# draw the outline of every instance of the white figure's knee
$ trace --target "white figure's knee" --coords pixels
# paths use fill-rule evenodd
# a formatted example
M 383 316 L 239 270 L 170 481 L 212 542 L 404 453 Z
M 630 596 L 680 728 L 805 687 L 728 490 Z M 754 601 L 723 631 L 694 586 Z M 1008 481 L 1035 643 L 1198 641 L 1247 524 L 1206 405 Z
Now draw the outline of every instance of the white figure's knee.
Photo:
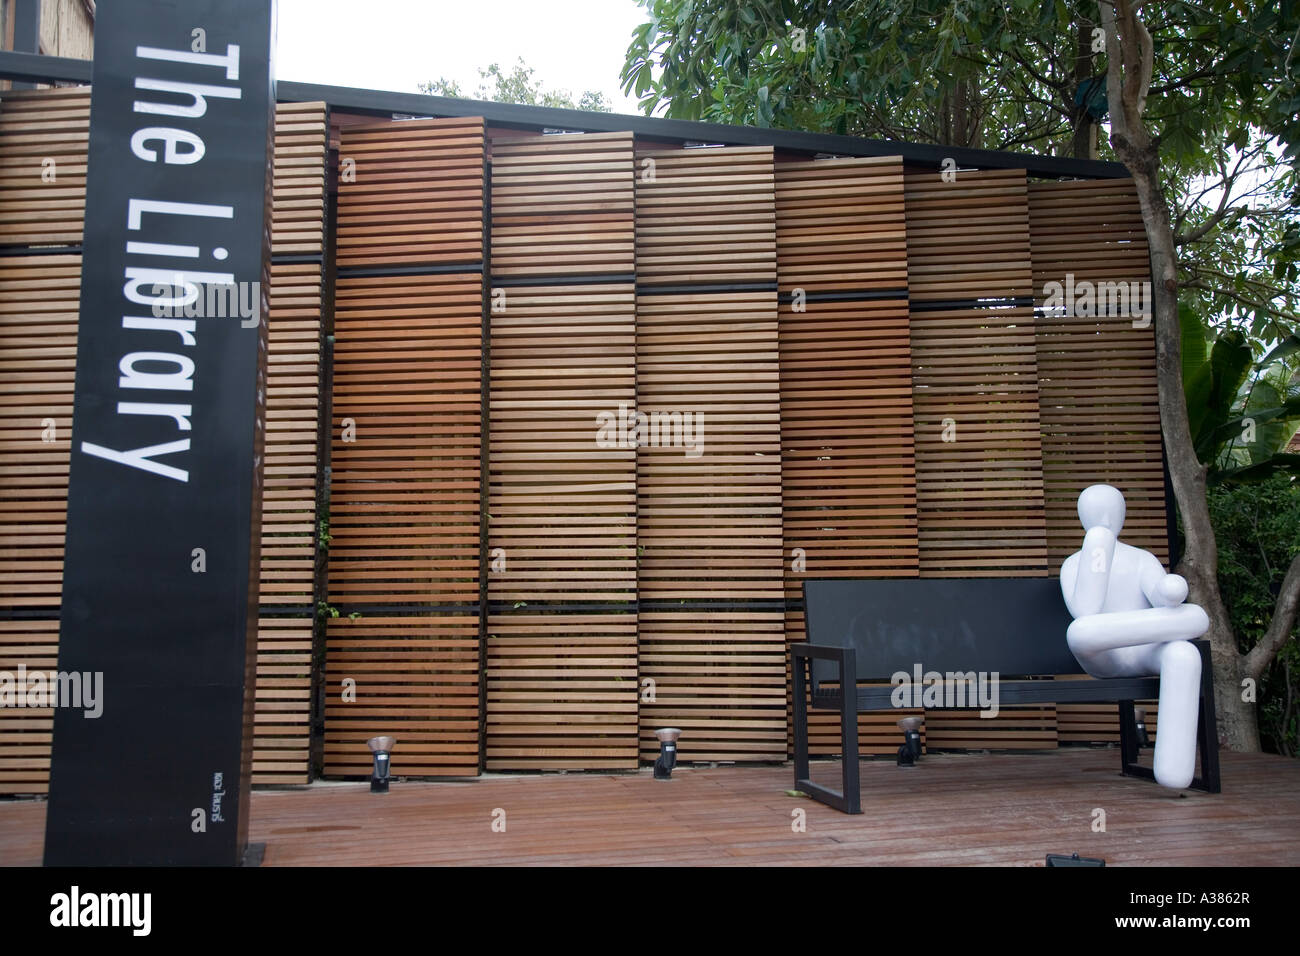
M 1174 641 L 1164 645 L 1161 654 L 1161 679 L 1188 680 L 1199 680 L 1201 669 L 1201 655 L 1197 648 L 1188 641 Z
M 1067 627 L 1067 644 L 1075 655 L 1090 654 L 1105 648 L 1105 638 L 1112 636 L 1115 629 L 1106 619 L 1106 615 L 1096 614 L 1077 618 Z

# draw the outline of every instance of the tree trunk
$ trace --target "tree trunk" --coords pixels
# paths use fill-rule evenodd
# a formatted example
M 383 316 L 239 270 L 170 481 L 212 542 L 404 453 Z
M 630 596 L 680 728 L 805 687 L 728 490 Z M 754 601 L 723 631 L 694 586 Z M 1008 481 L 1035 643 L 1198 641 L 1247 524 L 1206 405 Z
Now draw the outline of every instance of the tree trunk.
M 1081 159 L 1097 159 L 1098 125 L 1088 112 L 1085 104 L 1071 100 L 1065 105 L 1070 112 L 1073 132 L 1072 141 L 1072 156 Z M 1068 94 L 1077 97 L 1077 89 L 1093 77 L 1092 31 L 1094 23 L 1080 16 L 1076 21 L 1076 47 L 1073 74 L 1074 93 Z
M 1150 36 L 1138 18 L 1132 0 L 1101 1 L 1099 8 L 1106 33 L 1108 98 L 1112 123 L 1111 144 L 1134 178 L 1145 225 L 1151 255 L 1159 405 L 1171 479 L 1187 536 L 1184 556 L 1177 570 L 1188 580 L 1191 599 L 1205 609 L 1209 618 L 1220 738 L 1233 750 L 1258 751 L 1259 742 L 1254 703 L 1241 700 L 1240 674 L 1243 665 L 1217 580 L 1217 546 L 1211 525 L 1206 492 L 1206 466 L 1200 463 L 1190 434 L 1181 368 L 1181 337 L 1177 314 L 1177 259 L 1169 209 L 1160 187 L 1158 146 L 1148 135 L 1142 117 L 1152 69 L 1153 50 Z

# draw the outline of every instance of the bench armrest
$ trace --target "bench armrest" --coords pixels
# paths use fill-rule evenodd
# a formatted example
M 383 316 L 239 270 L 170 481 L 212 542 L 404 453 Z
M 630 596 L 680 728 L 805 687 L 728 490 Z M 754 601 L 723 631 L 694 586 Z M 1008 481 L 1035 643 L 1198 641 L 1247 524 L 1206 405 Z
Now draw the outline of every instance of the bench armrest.
M 856 685 L 856 652 L 854 648 L 819 645 L 804 643 L 791 644 L 792 672 L 802 673 L 802 659 L 831 661 L 837 664 L 841 689 Z M 807 669 L 812 693 L 817 693 L 818 683 L 813 667 Z

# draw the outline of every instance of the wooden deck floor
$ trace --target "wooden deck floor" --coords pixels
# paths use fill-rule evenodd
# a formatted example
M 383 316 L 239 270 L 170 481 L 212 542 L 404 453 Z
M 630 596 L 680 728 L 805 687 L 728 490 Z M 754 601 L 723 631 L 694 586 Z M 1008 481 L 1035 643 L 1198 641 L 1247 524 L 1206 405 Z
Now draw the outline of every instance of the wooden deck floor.
M 1118 776 L 1116 751 L 1079 749 L 1039 754 L 930 755 L 915 769 L 903 770 L 880 760 L 863 763 L 864 815 L 847 816 L 810 800 L 785 795 L 792 784 L 790 767 L 677 768 L 671 782 L 655 782 L 648 771 L 624 775 L 580 774 L 486 778 L 464 783 L 395 783 L 387 796 L 369 794 L 366 784 L 319 784 L 291 791 L 256 791 L 252 798 L 250 840 L 266 843 L 265 866 L 398 864 L 411 865 L 477 864 L 1040 865 L 1049 851 L 1105 857 L 1108 865 L 1300 865 L 1300 762 L 1267 755 L 1223 754 L 1223 795 L 1176 794 L 1152 784 Z M 0 864 L 37 865 L 40 860 L 45 803 L 38 801 L 0 802 Z M 814 770 L 817 780 L 834 786 L 837 765 L 820 763 Z M 1106 831 L 1093 833 L 1094 808 L 1105 810 Z M 806 810 L 806 833 L 791 829 L 796 809 Z M 493 832 L 494 811 L 504 811 L 505 832 Z

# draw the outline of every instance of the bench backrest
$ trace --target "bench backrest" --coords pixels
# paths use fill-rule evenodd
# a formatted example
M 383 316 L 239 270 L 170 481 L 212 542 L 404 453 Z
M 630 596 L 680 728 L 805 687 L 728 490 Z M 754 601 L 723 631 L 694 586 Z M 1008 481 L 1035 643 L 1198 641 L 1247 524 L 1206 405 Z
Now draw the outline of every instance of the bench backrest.
M 911 674 L 918 663 L 924 671 L 996 671 L 1005 676 L 1085 673 L 1067 646 L 1066 631 L 1072 619 L 1064 603 L 1057 578 L 826 579 L 804 581 L 807 642 L 815 645 L 855 647 L 858 680 L 887 679 L 899 670 Z M 832 678 L 832 665 L 817 663 L 813 674 L 819 681 Z

